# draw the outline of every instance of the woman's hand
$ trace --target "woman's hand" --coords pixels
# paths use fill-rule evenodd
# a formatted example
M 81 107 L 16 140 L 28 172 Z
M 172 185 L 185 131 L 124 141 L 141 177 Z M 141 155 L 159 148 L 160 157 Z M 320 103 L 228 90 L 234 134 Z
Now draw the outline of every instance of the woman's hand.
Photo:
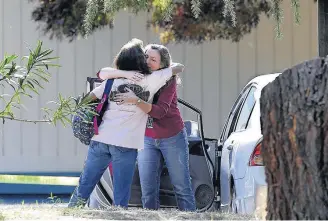
M 128 92 L 124 93 L 119 93 L 114 96 L 114 101 L 118 103 L 116 104 L 136 104 L 139 98 L 140 97 L 137 97 L 133 91 L 126 87 L 125 90 Z
M 144 75 L 138 72 L 131 71 L 127 71 L 129 72 L 126 72 L 125 77 L 126 78 L 132 81 L 136 82 L 140 81 L 144 79 Z
M 172 63 L 171 66 L 173 74 L 174 75 L 179 74 L 179 73 L 183 72 L 184 68 L 184 65 L 183 65 L 179 63 Z

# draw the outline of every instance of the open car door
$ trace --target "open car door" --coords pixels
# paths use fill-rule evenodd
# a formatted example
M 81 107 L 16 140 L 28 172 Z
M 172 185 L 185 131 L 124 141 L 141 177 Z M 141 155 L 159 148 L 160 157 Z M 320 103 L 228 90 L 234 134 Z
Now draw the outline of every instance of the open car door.
M 185 121 L 185 126 L 187 130 L 189 145 L 189 160 L 190 174 L 192 182 L 192 186 L 195 196 L 196 206 L 199 211 L 205 211 L 211 208 L 219 208 L 220 202 L 220 180 L 219 182 L 220 174 L 221 156 L 222 146 L 218 144 L 218 139 L 209 139 L 204 137 L 202 117 L 201 111 L 190 104 L 181 99 L 177 99 L 179 103 L 194 111 L 198 114 L 198 122 L 190 121 Z M 113 187 L 111 171 L 111 164 L 107 169 L 93 191 L 86 206 L 93 208 L 102 208 L 111 207 L 113 200 Z M 160 204 L 162 208 L 169 207 L 177 207 L 175 195 L 169 176 L 168 171 L 164 163 L 160 181 L 160 193 L 159 191 Z M 141 190 L 138 166 L 136 165 L 133 181 L 131 188 L 131 195 L 129 203 L 129 206 L 133 206 L 142 207 L 141 196 Z

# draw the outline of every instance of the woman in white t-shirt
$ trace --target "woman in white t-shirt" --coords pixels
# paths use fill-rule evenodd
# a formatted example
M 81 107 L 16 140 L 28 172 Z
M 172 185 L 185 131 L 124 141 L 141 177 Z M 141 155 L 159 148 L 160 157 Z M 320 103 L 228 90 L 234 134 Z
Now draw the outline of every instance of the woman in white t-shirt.
M 95 186 L 99 181 L 109 163 L 112 162 L 113 172 L 114 200 L 113 204 L 119 206 L 127 208 L 130 197 L 130 189 L 134 173 L 138 148 L 142 149 L 144 145 L 144 136 L 148 115 L 139 108 L 140 103 L 147 102 L 151 102 L 155 93 L 160 89 L 173 74 L 176 74 L 183 71 L 183 65 L 178 64 L 172 67 L 150 73 L 146 60 L 141 41 L 136 38 L 124 45 L 115 59 L 114 63 L 117 69 L 111 68 L 103 68 L 100 73 L 106 73 L 107 78 L 115 78 L 109 98 L 109 106 L 103 116 L 101 125 L 99 127 L 99 133 L 92 138 L 83 170 L 79 180 L 79 185 L 74 192 L 71 198 L 68 207 L 84 206 Z M 125 104 L 118 101 L 114 100 L 115 94 L 127 92 L 129 88 L 140 98 L 133 104 Z M 105 81 L 91 92 L 92 99 L 101 99 L 105 87 L 106 81 Z

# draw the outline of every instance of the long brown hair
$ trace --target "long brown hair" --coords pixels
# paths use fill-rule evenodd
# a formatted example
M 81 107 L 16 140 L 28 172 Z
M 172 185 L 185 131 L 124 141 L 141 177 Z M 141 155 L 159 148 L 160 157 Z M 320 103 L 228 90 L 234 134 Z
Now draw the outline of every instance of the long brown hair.
M 141 40 L 134 38 L 126 44 L 124 45 L 116 56 L 114 60 L 114 65 L 117 69 L 130 71 L 128 70 L 137 71 L 138 71 L 144 74 L 145 75 L 151 74 L 151 72 L 147 64 L 147 62 L 145 54 L 143 48 L 143 43 Z

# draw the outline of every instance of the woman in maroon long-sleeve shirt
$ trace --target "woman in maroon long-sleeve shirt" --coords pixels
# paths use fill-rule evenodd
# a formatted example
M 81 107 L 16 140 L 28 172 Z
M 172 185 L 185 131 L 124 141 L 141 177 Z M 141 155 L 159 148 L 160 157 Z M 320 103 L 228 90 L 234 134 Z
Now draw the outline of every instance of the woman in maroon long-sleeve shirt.
M 149 118 L 145 132 L 144 149 L 138 151 L 138 164 L 142 193 L 142 199 L 143 207 L 149 209 L 156 209 L 160 208 L 159 197 L 160 177 L 163 165 L 163 160 L 165 161 L 170 177 L 171 182 L 174 188 L 177 200 L 178 209 L 185 211 L 196 211 L 194 194 L 192 188 L 189 169 L 189 151 L 186 131 L 177 103 L 177 78 L 173 77 L 167 83 L 158 93 L 154 98 L 153 104 L 145 102 L 139 99 L 137 95 L 130 90 L 126 93 L 119 95 L 123 102 L 135 104 L 142 110 L 148 114 Z M 150 44 L 146 47 L 147 63 L 149 68 L 153 71 L 171 66 L 171 57 L 167 48 L 161 45 Z

